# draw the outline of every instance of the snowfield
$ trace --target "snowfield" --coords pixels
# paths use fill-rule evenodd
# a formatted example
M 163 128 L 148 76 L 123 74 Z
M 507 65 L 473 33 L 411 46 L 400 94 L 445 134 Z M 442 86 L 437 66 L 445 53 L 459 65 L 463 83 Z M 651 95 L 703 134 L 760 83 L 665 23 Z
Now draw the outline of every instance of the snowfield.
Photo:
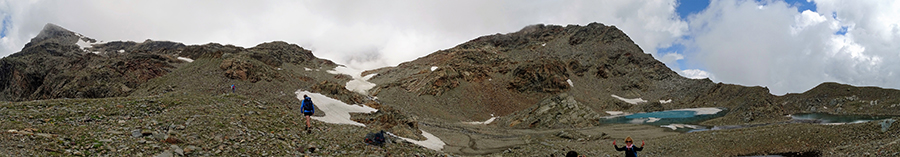
M 311 116 L 311 118 L 316 120 L 334 124 L 347 124 L 361 126 L 365 126 L 364 124 L 354 121 L 350 119 L 350 113 L 368 113 L 378 111 L 375 109 L 367 106 L 361 105 L 349 105 L 345 103 L 335 99 L 322 95 L 323 94 L 309 92 L 307 91 L 299 90 L 295 92 L 298 99 L 302 101 L 304 95 L 310 96 L 314 104 L 320 111 L 325 113 L 325 116 L 321 117 Z
M 419 131 L 422 131 L 422 135 L 426 137 L 426 140 L 420 141 L 415 140 L 398 136 L 395 135 L 389 132 L 387 133 L 390 135 L 410 142 L 427 148 L 432 150 L 441 151 L 446 144 L 439 138 L 435 136 L 434 135 L 422 130 Z
M 644 100 L 641 98 L 628 99 L 620 97 L 616 95 L 610 95 L 613 97 L 626 102 L 630 104 L 635 104 L 647 102 L 648 101 Z
M 689 128 L 696 129 L 700 128 L 700 127 L 696 125 L 680 124 L 670 124 L 668 125 L 661 125 L 661 127 L 669 128 L 673 130 L 677 130 L 679 128 Z
M 363 77 L 361 76 L 362 70 L 354 69 L 343 66 L 339 66 L 331 70 L 327 71 L 328 73 L 335 74 L 345 74 L 350 76 L 354 79 L 349 81 L 345 84 L 345 88 L 351 91 L 359 93 L 364 95 L 368 95 L 367 92 L 370 89 L 376 86 L 376 84 L 366 81 L 378 74 L 371 74 Z
M 194 60 L 189 58 L 183 57 L 177 57 L 177 59 L 185 61 L 185 62 L 189 62 L 189 63 L 194 61 Z
M 682 109 L 670 110 L 673 111 L 694 111 L 697 113 L 694 115 L 706 115 L 715 114 L 723 110 L 719 108 L 685 108 L 687 109 Z
M 496 117 L 492 114 L 491 113 L 491 118 L 487 119 L 486 121 L 480 122 L 462 122 L 465 124 L 482 125 L 484 125 L 492 123 L 497 117 Z

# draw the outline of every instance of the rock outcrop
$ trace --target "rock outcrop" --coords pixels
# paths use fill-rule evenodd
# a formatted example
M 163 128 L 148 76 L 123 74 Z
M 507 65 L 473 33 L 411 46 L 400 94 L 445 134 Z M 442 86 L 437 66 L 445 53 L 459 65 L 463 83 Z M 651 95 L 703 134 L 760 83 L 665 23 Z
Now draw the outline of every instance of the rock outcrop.
M 513 113 L 505 117 L 501 125 L 503 125 L 514 128 L 580 128 L 600 125 L 599 124 L 599 120 L 601 116 L 588 107 L 576 101 L 574 97 L 566 93 L 562 93 L 557 96 L 548 98 L 533 106 L 527 109 Z

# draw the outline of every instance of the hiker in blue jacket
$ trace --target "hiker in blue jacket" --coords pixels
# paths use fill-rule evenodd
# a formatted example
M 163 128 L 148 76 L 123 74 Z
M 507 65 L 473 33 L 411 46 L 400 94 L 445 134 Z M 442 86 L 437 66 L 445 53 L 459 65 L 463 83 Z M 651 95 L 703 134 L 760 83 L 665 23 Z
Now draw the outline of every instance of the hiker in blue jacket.
M 635 147 L 633 144 L 632 138 L 629 136 L 630 137 L 626 137 L 625 141 L 626 143 L 625 147 L 621 147 L 621 148 L 616 145 L 616 141 L 614 140 L 613 144 L 616 150 L 619 151 L 625 151 L 625 152 L 626 157 L 637 157 L 637 151 L 642 151 L 644 144 L 643 140 L 642 143 L 643 144 L 639 147 Z
M 304 98 L 301 103 L 301 109 L 306 119 L 306 126 L 307 124 L 306 130 L 309 130 L 311 127 L 310 120 L 310 116 L 314 114 L 315 108 L 311 98 L 306 95 L 303 95 Z

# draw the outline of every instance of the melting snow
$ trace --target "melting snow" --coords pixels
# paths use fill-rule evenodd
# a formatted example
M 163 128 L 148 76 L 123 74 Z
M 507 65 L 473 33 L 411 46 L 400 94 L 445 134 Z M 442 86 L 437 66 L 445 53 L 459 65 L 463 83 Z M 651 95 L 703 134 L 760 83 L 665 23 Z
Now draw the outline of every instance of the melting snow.
M 547 44 L 545 43 L 544 43 L 540 46 L 545 46 Z
M 307 71 L 312 71 L 312 69 L 304 67 L 304 70 Z
M 91 44 L 84 40 L 80 39 L 78 39 L 78 42 L 76 44 L 83 50 L 87 50 L 87 49 L 92 47 Z
M 434 71 L 438 69 L 438 67 L 437 66 L 433 66 L 429 69 L 432 71 Z
M 102 41 L 90 42 L 84 39 L 86 37 L 80 34 L 77 34 L 76 32 L 76 34 L 79 38 L 76 43 L 80 48 L 82 50 L 88 51 L 89 48 L 92 48 L 92 45 L 95 44 L 103 44 L 106 42 Z M 98 54 L 101 52 L 95 51 L 90 51 L 93 53 Z
M 484 125 L 492 123 L 497 117 L 494 117 L 493 113 L 492 115 L 491 113 L 491 118 L 487 119 L 486 121 L 480 122 L 462 122 L 466 124 L 480 125 Z
M 123 53 L 126 51 L 124 49 L 120 49 L 119 51 L 118 49 L 118 53 Z
M 322 117 L 311 116 L 312 119 L 334 124 L 347 124 L 361 126 L 365 126 L 364 124 L 350 120 L 350 113 L 366 113 L 378 111 L 375 109 L 367 106 L 359 105 L 349 105 L 339 100 L 334 99 L 323 95 L 318 93 L 312 93 L 307 91 L 299 90 L 294 93 L 297 94 L 297 98 L 302 101 L 304 95 L 310 96 L 312 100 L 315 105 L 320 111 L 325 113 L 326 116 Z
M 625 112 L 621 111 L 604 111 L 607 113 L 611 115 L 620 115 L 625 114 Z
M 177 59 L 182 60 L 188 62 L 193 62 L 194 60 L 189 58 L 183 57 L 177 57 Z
M 661 125 L 661 127 L 664 127 L 669 128 L 673 130 L 675 130 L 679 128 L 689 128 L 696 129 L 700 128 L 700 127 L 696 125 L 680 124 L 671 124 L 667 125 Z
M 648 101 L 644 100 L 641 98 L 628 99 L 620 97 L 616 95 L 610 95 L 613 97 L 626 102 L 631 104 L 635 104 L 647 102 Z
M 345 84 L 345 88 L 352 91 L 366 95 L 368 90 L 376 86 L 376 84 L 367 81 L 377 74 L 372 74 L 362 77 L 360 75 L 362 72 L 362 70 L 354 69 L 342 66 L 339 66 L 334 69 L 326 72 L 333 74 L 346 74 L 351 76 L 354 80 L 349 81 Z
M 442 150 L 445 144 L 441 139 L 425 131 L 421 130 L 419 130 L 423 133 L 421 134 L 426 137 L 426 140 L 420 141 L 415 140 L 398 136 L 395 135 L 389 132 L 388 133 L 389 135 L 400 138 L 407 141 L 433 150 L 440 151 Z
M 655 122 L 661 120 L 661 118 L 651 117 L 647 117 L 649 118 L 636 118 L 629 121 L 629 123 L 635 124 L 650 123 Z
M 669 103 L 673 100 L 669 99 L 667 100 L 659 100 L 659 102 L 663 104 Z
M 572 79 L 568 79 L 567 82 L 571 87 L 574 87 L 574 85 L 572 81 L 570 80 Z
M 686 108 L 688 109 L 683 109 L 669 110 L 672 111 L 694 111 L 696 112 L 695 115 L 706 115 L 715 114 L 723 110 L 719 108 Z

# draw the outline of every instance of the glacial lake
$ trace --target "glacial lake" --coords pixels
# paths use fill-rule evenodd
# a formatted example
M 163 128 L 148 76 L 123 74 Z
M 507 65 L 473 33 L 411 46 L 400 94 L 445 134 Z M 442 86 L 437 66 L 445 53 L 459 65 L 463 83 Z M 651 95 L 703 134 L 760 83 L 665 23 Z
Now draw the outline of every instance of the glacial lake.
M 707 129 L 707 126 L 694 125 L 700 122 L 723 116 L 727 114 L 727 110 L 723 108 L 688 108 L 686 109 L 681 109 L 631 114 L 618 116 L 612 116 L 605 119 L 601 119 L 599 123 L 608 124 L 639 124 L 652 125 L 671 128 L 676 131 L 683 132 L 699 129 Z

